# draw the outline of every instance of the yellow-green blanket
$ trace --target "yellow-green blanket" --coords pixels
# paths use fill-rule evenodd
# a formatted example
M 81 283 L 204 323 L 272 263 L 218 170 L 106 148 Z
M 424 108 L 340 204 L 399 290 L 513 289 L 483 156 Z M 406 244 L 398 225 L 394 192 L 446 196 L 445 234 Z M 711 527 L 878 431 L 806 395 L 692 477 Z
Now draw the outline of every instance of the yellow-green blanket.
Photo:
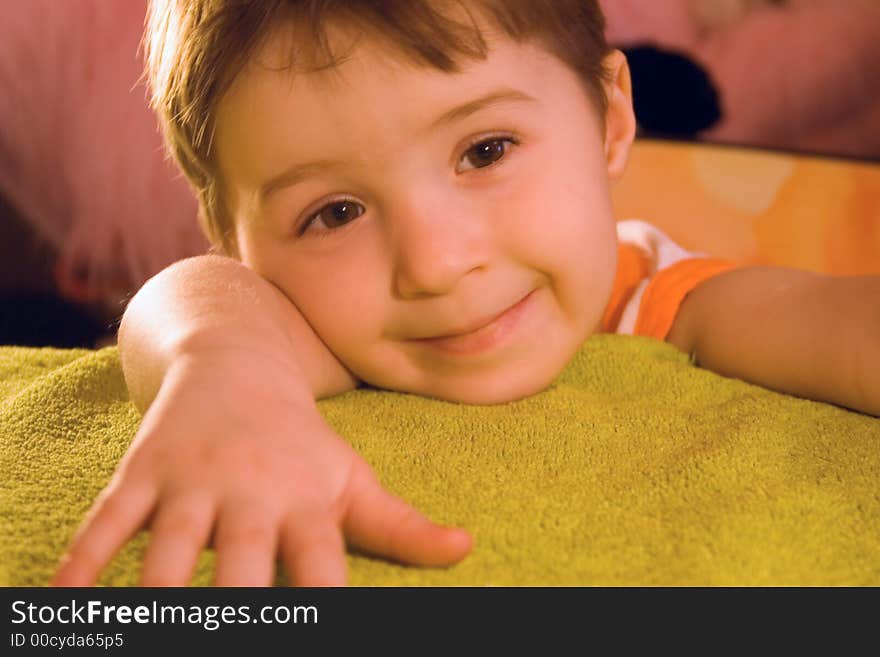
M 361 390 L 319 403 L 327 419 L 374 467 L 385 485 L 440 522 L 465 526 L 475 537 L 474 553 L 451 569 L 417 569 L 357 556 L 350 557 L 350 583 L 364 585 L 880 585 L 880 420 L 827 405 L 796 399 L 700 370 L 669 345 L 647 339 L 618 336 L 592 337 L 551 389 L 529 399 L 495 407 L 471 407 L 387 392 Z M 5 348 L 0 356 L 0 585 L 45 585 L 70 536 L 109 477 L 138 426 L 139 416 L 128 400 L 115 347 L 97 351 Z M 102 584 L 135 585 L 147 533 L 140 533 L 105 572 Z M 205 551 L 194 579 L 195 584 L 210 584 L 212 554 Z

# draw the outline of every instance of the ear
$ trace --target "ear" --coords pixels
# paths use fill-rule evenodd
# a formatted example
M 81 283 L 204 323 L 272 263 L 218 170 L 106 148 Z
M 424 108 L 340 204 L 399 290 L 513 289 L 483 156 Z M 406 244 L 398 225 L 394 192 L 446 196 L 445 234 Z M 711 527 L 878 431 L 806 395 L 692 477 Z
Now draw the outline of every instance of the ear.
M 607 80 L 604 84 L 607 106 L 605 117 L 605 136 L 604 145 L 609 179 L 614 182 L 621 178 L 628 162 L 630 150 L 636 131 L 636 122 L 633 109 L 631 79 L 625 55 L 620 50 L 615 50 L 603 59 L 603 65 L 608 74 Z

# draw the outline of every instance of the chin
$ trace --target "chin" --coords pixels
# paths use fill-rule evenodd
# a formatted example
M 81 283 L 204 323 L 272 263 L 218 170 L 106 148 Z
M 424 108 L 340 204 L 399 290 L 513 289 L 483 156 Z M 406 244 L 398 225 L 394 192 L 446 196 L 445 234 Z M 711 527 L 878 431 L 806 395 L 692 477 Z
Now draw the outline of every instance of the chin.
M 537 385 L 523 385 L 507 386 L 493 389 L 489 388 L 481 389 L 461 395 L 457 398 L 447 400 L 472 405 L 498 405 L 520 400 L 541 392 L 549 387 L 553 380 Z
M 494 405 L 517 401 L 543 391 L 550 387 L 563 368 L 544 367 L 541 372 L 530 368 L 525 371 L 509 373 L 498 373 L 493 376 L 462 382 L 447 382 L 439 389 L 417 393 L 426 396 L 453 402 L 476 405 Z

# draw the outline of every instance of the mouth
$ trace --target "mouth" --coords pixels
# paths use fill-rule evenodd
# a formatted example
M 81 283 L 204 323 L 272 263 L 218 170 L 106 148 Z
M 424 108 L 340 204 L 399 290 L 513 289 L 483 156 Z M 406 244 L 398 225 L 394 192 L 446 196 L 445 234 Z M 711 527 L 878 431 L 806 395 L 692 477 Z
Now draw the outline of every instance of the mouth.
M 443 352 L 455 355 L 473 355 L 487 350 L 498 345 L 508 336 L 512 333 L 529 306 L 535 291 L 533 290 L 517 302 L 500 313 L 487 319 L 481 320 L 463 330 L 428 338 L 420 338 L 412 341 Z

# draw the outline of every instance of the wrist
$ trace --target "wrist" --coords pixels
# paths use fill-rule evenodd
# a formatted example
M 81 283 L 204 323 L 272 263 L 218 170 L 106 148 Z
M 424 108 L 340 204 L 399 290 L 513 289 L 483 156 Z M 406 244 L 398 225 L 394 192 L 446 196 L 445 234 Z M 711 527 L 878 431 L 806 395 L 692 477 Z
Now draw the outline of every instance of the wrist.
M 308 381 L 294 359 L 267 349 L 255 348 L 249 345 L 203 345 L 179 353 L 168 366 L 163 384 L 169 380 L 184 381 L 189 385 L 201 385 L 212 389 L 232 391 L 235 400 L 249 399 L 256 395 L 270 394 L 274 397 L 283 397 L 289 402 L 303 407 L 316 408 L 316 398 Z
M 185 379 L 192 385 L 218 386 L 228 382 L 246 387 L 269 381 L 278 392 L 299 403 L 314 405 L 316 394 L 291 350 L 285 348 L 276 341 L 255 339 L 255 334 L 243 334 L 233 330 L 204 329 L 189 331 L 185 335 L 167 336 L 158 349 L 149 354 L 137 350 L 136 346 L 128 346 L 121 341 L 120 350 L 123 372 L 131 399 L 142 413 L 152 404 L 160 389 L 170 382 Z

